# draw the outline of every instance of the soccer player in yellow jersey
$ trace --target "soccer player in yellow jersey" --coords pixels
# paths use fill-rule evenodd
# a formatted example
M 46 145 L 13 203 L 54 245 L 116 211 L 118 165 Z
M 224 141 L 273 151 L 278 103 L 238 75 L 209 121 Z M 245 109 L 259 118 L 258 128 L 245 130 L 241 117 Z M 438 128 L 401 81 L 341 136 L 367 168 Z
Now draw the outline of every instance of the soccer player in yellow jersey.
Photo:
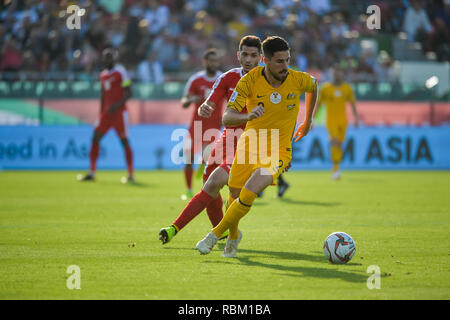
M 307 73 L 292 70 L 288 68 L 290 57 L 290 49 L 288 44 L 282 37 L 269 37 L 262 43 L 265 67 L 256 67 L 240 79 L 231 97 L 222 118 L 224 125 L 234 126 L 247 122 L 245 130 L 239 139 L 235 156 L 231 169 L 228 183 L 230 191 L 230 198 L 225 216 L 217 226 L 202 240 L 197 243 L 196 248 L 202 254 L 208 254 L 225 231 L 230 230 L 223 254 L 224 257 L 236 257 L 237 247 L 242 237 L 242 233 L 238 229 L 238 224 L 241 218 L 247 214 L 259 192 L 263 191 L 266 187 L 274 183 L 275 179 L 290 166 L 292 155 L 292 137 L 297 137 L 296 141 L 307 134 L 311 127 L 312 117 L 317 96 L 317 80 Z M 299 110 L 299 98 L 306 91 L 306 120 L 293 135 Z M 247 115 L 239 112 L 246 106 L 248 111 Z
M 323 104 L 325 104 L 327 112 L 327 118 L 326 123 L 330 138 L 331 154 L 331 159 L 333 163 L 333 168 L 332 179 L 339 180 L 341 176 L 339 169 L 339 165 L 342 160 L 343 153 L 342 150 L 342 145 L 345 139 L 347 126 L 346 107 L 347 101 L 351 104 L 355 120 L 354 124 L 356 129 L 358 126 L 358 117 L 356 109 L 354 93 L 350 85 L 346 82 L 344 82 L 344 71 L 339 67 L 335 67 L 333 70 L 333 83 L 324 83 L 320 91 L 317 104 L 318 108 Z

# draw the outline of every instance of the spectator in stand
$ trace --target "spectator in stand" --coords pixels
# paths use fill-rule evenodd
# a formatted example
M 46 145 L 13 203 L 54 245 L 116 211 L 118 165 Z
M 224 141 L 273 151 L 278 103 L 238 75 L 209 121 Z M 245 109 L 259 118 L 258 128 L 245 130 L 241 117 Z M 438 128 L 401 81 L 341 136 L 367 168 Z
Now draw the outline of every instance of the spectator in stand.
M 47 77 L 46 71 L 56 71 L 60 74 L 73 72 L 73 66 L 70 62 L 75 53 L 79 54 L 77 61 L 85 65 L 75 68 L 94 73 L 90 76 L 96 79 L 101 67 L 100 54 L 105 47 L 110 46 L 118 49 L 127 67 L 134 71 L 155 47 L 160 54 L 158 60 L 162 63 L 166 78 L 171 79 L 170 71 L 179 75 L 196 70 L 201 63 L 198 53 L 215 46 L 223 57 L 222 62 L 226 68 L 234 66 L 234 55 L 230 55 L 228 48 L 233 45 L 233 40 L 245 34 L 256 34 L 262 38 L 270 34 L 280 34 L 293 43 L 299 42 L 293 57 L 294 64 L 301 69 L 306 66 L 317 68 L 326 75 L 332 56 L 337 61 L 347 61 L 351 65 L 360 54 L 360 37 L 376 35 L 379 30 L 368 30 L 366 8 L 372 4 L 379 5 L 382 11 L 382 31 L 393 35 L 402 30 L 407 31 L 410 41 L 420 41 L 424 49 L 434 51 L 439 61 L 449 60 L 450 0 L 406 0 L 376 1 L 364 0 L 353 1 L 341 0 L 210 0 L 84 0 L 76 1 L 54 0 L 19 0 L 5 2 L 0 13 L 0 48 L 2 57 L 7 46 L 6 55 L 0 62 L 0 67 L 16 71 L 26 51 L 26 68 L 39 72 L 41 77 Z M 67 4 L 75 2 L 86 10 L 80 30 L 68 30 L 66 26 Z M 376 71 L 377 66 L 369 62 L 370 67 Z M 15 50 L 11 48 L 11 35 L 14 43 Z M 362 62 L 360 68 L 367 69 Z
M 432 31 L 432 26 L 428 18 L 426 11 L 422 7 L 420 1 L 416 0 L 410 0 L 411 5 L 406 11 L 404 23 L 404 29 L 410 42 L 418 41 L 423 44 L 428 36 Z
M 440 17 L 436 17 L 434 23 L 434 27 L 432 32 L 428 40 L 428 47 L 429 51 L 435 52 L 438 61 L 450 61 L 450 32 L 444 20 Z
M 141 82 L 148 83 L 160 84 L 164 83 L 164 79 L 163 68 L 161 63 L 158 59 L 158 54 L 155 50 L 149 54 L 147 59 L 141 62 L 138 66 L 136 71 L 137 77 Z
M 371 58 L 370 52 L 366 52 L 361 55 L 358 60 L 358 64 L 355 70 L 355 81 L 358 82 L 376 82 L 376 74 L 374 69 L 370 62 Z
M 146 8 L 145 12 L 144 17 L 148 22 L 148 28 L 152 35 L 156 35 L 157 34 L 166 27 L 169 21 L 170 16 L 170 12 L 168 7 L 159 0 L 147 0 Z
M 18 71 L 22 63 L 22 54 L 18 43 L 15 38 L 9 37 L 5 42 L 3 46 L 1 51 L 1 55 L 0 70 L 6 72 L 13 72 Z
M 120 47 L 124 42 L 125 38 L 125 26 L 122 22 L 118 16 L 115 16 L 113 20 L 107 34 L 107 39 L 110 44 L 116 49 Z
M 339 38 L 343 38 L 349 30 L 349 27 L 346 23 L 343 14 L 339 12 L 336 12 L 333 16 L 331 27 L 331 33 L 334 34 Z
M 379 83 L 391 83 L 395 81 L 395 79 L 393 69 L 393 65 L 392 60 L 389 55 L 386 51 L 381 51 L 378 57 L 378 63 L 375 64 L 376 81 Z
M 309 7 L 311 10 L 320 15 L 326 14 L 330 12 L 331 11 L 331 7 L 330 0 L 305 0 L 305 5 Z

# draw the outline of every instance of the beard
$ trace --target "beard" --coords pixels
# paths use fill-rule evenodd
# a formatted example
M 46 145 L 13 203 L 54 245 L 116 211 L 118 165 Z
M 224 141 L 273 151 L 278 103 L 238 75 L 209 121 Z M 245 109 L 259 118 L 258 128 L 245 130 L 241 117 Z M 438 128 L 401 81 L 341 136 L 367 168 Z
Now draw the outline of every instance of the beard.
M 206 69 L 207 73 L 211 74 L 215 74 L 217 70 L 216 68 L 206 67 Z
M 271 72 L 273 77 L 277 80 L 281 82 L 285 80 L 288 74 L 287 70 L 283 70 L 282 72 L 276 74 Z

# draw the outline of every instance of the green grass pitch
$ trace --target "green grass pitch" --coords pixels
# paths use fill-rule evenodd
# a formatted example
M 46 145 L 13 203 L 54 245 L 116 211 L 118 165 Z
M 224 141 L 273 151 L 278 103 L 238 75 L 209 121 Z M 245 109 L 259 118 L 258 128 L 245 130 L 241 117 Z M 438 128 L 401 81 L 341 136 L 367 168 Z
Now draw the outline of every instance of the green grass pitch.
M 158 240 L 159 228 L 170 225 L 187 203 L 179 199 L 184 187 L 182 172 L 159 171 L 137 172 L 138 185 L 123 185 L 119 182 L 123 173 L 119 171 L 99 171 L 96 183 L 78 183 L 75 171 L 25 172 L 0 171 L 0 299 L 290 299 L 450 299 L 450 172 L 364 171 L 344 171 L 342 181 L 331 182 L 329 172 L 290 172 L 284 177 L 292 185 L 282 200 L 274 198 L 276 187 L 270 187 L 239 225 L 244 234 L 237 259 L 221 258 L 222 244 L 217 245 L 211 254 L 202 256 L 194 249 L 195 245 L 211 228 L 205 212 L 201 214 L 169 243 L 163 246 Z M 346 265 L 332 265 L 324 257 L 322 248 L 325 238 L 334 231 L 345 231 L 354 238 L 357 248 L 356 256 Z M 367 268 L 372 265 L 380 267 L 380 288 L 369 290 L 367 286 Z M 66 271 L 72 264 L 80 267 L 80 289 L 69 290 L 66 284 L 71 274 Z M 194 180 L 196 189 L 200 188 L 200 180 Z

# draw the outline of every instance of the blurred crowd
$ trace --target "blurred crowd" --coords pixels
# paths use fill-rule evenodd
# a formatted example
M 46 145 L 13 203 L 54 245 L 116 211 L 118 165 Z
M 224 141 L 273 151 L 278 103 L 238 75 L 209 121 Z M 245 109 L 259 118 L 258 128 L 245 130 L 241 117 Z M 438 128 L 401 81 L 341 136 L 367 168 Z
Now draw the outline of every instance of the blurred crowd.
M 3 80 L 8 73 L 25 75 L 29 78 L 50 74 L 85 80 L 95 79 L 102 67 L 101 52 L 106 47 L 117 48 L 121 61 L 135 80 L 157 83 L 174 80 L 186 80 L 180 78 L 200 69 L 202 53 L 206 48 L 213 47 L 217 48 L 222 57 L 222 67 L 224 71 L 237 65 L 236 54 L 238 42 L 243 35 L 252 34 L 260 36 L 262 40 L 268 35 L 279 35 L 285 37 L 292 46 L 292 66 L 318 75 L 328 81 L 331 66 L 338 63 L 345 67 L 349 82 L 395 82 L 394 61 L 386 51 L 378 50 L 369 39 L 380 34 L 396 35 L 403 31 L 408 41 L 421 43 L 424 52 L 433 52 L 439 61 L 449 60 L 450 28 L 450 0 L 393 0 L 389 1 L 363 0 L 114 0 L 0 0 L 0 45 L 1 51 L 0 70 Z M 375 3 L 381 10 L 381 30 L 372 30 L 367 27 L 367 8 Z M 80 19 L 79 29 L 69 29 L 67 24 L 71 14 L 66 9 L 74 3 L 83 10 L 77 11 Z

